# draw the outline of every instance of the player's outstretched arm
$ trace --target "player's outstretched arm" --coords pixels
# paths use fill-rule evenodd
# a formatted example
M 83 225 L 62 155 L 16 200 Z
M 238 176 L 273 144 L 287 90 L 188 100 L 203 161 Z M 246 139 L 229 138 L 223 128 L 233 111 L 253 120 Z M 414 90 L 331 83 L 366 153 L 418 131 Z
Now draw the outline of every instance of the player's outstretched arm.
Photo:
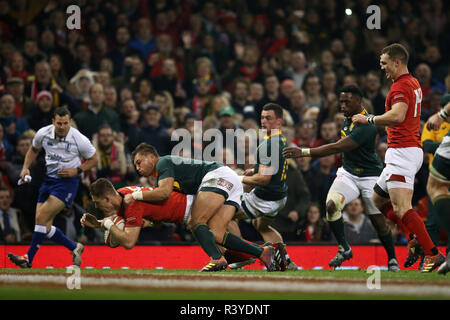
M 158 182 L 158 187 L 151 190 L 147 190 L 143 191 L 142 190 L 136 191 L 131 194 L 125 195 L 124 199 L 125 205 L 128 205 L 135 200 L 137 200 L 149 202 L 164 201 L 169 199 L 172 193 L 173 189 L 174 177 L 169 177 L 164 179 L 163 179 Z
M 361 114 L 356 114 L 352 116 L 352 123 L 360 123 L 365 124 L 370 123 L 374 124 L 378 126 L 392 126 L 397 125 L 403 122 L 405 118 L 408 109 L 408 105 L 403 102 L 399 102 L 394 104 L 390 110 L 382 115 L 374 116 L 375 115 L 370 115 L 367 117 Z M 419 116 L 420 116 L 420 109 L 419 112 Z
M 109 230 L 110 234 L 114 236 L 114 239 L 118 241 L 120 245 L 126 249 L 130 249 L 134 247 L 138 239 L 140 233 L 141 227 L 125 227 L 125 229 L 124 230 L 120 230 L 117 226 L 113 225 L 112 225 Z M 108 227 L 106 226 L 102 226 L 106 229 Z
M 283 156 L 287 158 L 312 157 L 316 158 L 330 155 L 338 153 L 350 151 L 355 149 L 359 146 L 351 137 L 346 137 L 334 143 L 328 144 L 323 145 L 315 148 L 310 148 L 290 147 L 283 149 Z

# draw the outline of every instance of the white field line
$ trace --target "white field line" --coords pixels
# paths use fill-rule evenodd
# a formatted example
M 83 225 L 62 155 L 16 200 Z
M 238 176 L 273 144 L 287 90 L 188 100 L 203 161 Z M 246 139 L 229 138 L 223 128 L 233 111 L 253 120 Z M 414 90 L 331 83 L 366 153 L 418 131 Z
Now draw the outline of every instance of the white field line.
M 381 289 L 368 289 L 365 282 L 357 283 L 342 283 L 330 281 L 306 282 L 297 281 L 287 282 L 283 281 L 281 282 L 262 280 L 249 280 L 245 276 L 245 282 L 238 279 L 206 279 L 195 279 L 194 281 L 186 279 L 156 279 L 147 277 L 143 278 L 121 278 L 80 276 L 81 288 L 84 286 L 119 287 L 123 287 L 141 289 L 162 288 L 169 289 L 197 289 L 212 290 L 214 289 L 265 292 L 308 293 L 338 293 L 358 295 L 383 295 L 416 296 L 424 297 L 429 296 L 434 296 L 450 298 L 450 286 L 445 285 L 421 284 L 383 284 L 381 281 Z M 0 276 L 0 284 L 47 284 L 62 285 L 65 289 L 68 277 L 60 275 L 16 275 L 4 274 Z

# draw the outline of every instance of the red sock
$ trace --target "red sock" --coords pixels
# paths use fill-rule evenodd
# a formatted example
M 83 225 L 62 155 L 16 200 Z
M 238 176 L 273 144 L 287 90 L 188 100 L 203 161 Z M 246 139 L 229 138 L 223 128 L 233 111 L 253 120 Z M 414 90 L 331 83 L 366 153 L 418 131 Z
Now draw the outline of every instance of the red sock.
M 237 251 L 233 250 L 227 249 L 224 254 L 225 259 L 227 260 L 228 264 L 231 264 L 237 262 L 245 261 L 250 259 L 255 258 L 253 255 Z
M 424 250 L 426 255 L 433 255 L 431 250 L 436 247 L 435 246 L 426 230 L 425 226 L 422 220 L 418 214 L 414 209 L 410 209 L 404 214 L 401 220 L 407 227 L 410 230 L 416 235 L 417 240 Z
M 385 204 L 381 210 L 380 210 L 384 216 L 398 226 L 401 230 L 405 237 L 409 240 L 411 240 L 413 235 L 410 231 L 405 225 L 402 221 L 394 212 L 392 205 L 392 204 L 389 200 L 389 202 Z

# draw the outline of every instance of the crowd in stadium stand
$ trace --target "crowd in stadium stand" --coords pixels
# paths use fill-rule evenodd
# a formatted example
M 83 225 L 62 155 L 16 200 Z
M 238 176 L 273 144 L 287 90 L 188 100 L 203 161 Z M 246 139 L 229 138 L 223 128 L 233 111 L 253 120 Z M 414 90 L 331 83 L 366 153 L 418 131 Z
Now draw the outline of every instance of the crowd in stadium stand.
M 283 131 L 290 145 L 315 147 L 338 140 L 344 117 L 339 111 L 339 87 L 353 83 L 359 85 L 364 93 L 363 106 L 372 114 L 384 114 L 384 101 L 390 85 L 379 69 L 379 51 L 392 42 L 402 43 L 410 53 L 409 70 L 419 81 L 423 90 L 422 121 L 440 109 L 441 97 L 450 91 L 449 55 L 450 49 L 450 5 L 442 0 L 426 1 L 389 0 L 379 2 L 381 13 L 381 30 L 371 30 L 366 27 L 368 1 L 352 1 L 350 14 L 345 14 L 348 1 L 264 0 L 164 0 L 14 1 L 0 0 L 0 208 L 2 215 L 0 240 L 10 243 L 31 240 L 38 190 L 45 175 L 44 159 L 40 157 L 31 169 L 32 182 L 17 186 L 25 155 L 37 130 L 51 123 L 54 107 L 66 105 L 71 112 L 74 124 L 97 148 L 99 160 L 96 170 L 85 173 L 74 205 L 57 216 L 55 224 L 72 239 L 90 243 L 102 241 L 102 235 L 79 224 L 83 211 L 95 212 L 89 200 L 88 185 L 98 177 L 107 177 L 117 187 L 128 185 L 153 185 L 152 179 L 139 177 L 129 155 L 140 142 L 146 142 L 156 147 L 161 156 L 169 154 L 174 143 L 170 138 L 177 128 L 193 132 L 195 120 L 202 121 L 202 128 L 237 129 L 258 128 L 262 106 L 270 101 L 280 104 L 285 110 Z M 316 242 L 333 240 L 324 217 L 326 196 L 343 158 L 339 155 L 317 159 L 305 158 L 290 161 L 287 176 L 289 194 L 286 206 L 278 215 L 273 224 L 286 241 Z M 377 238 L 360 201 L 355 200 L 345 208 L 346 230 L 350 243 L 371 242 Z M 141 233 L 140 241 L 194 241 L 186 227 L 164 224 L 158 228 L 150 228 Z M 413 204 L 425 220 L 427 213 L 426 183 L 428 175 L 428 156 L 416 177 Z M 81 8 L 81 30 L 69 30 L 66 26 L 66 7 L 75 3 Z M 240 224 L 244 238 L 260 240 L 251 225 L 243 220 Z M 376 149 L 382 160 L 387 147 L 385 132 L 380 129 Z M 406 241 L 400 232 L 394 228 L 397 243 Z M 5 218 L 10 217 L 13 224 L 5 226 Z M 235 154 L 234 150 L 223 150 L 224 154 Z

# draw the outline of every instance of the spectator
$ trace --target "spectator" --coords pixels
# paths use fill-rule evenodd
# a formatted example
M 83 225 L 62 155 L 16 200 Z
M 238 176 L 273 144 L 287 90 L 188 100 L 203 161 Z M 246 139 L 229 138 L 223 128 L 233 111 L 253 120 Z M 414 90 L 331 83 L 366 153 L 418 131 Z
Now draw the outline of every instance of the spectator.
M 27 135 L 23 135 L 18 138 L 17 145 L 14 151 L 9 158 L 6 164 L 6 172 L 11 185 L 17 187 L 18 180 L 20 179 L 20 173 L 22 169 L 26 154 L 31 145 L 31 138 L 26 136 Z
M 161 114 L 159 106 L 154 105 L 150 105 L 148 109 L 143 112 L 143 121 L 140 130 L 138 134 L 138 143 L 145 142 L 155 147 L 161 156 L 168 155 L 171 153 L 171 138 L 167 132 L 167 128 L 160 125 Z
M 328 224 L 321 214 L 320 207 L 317 203 L 314 203 L 309 206 L 306 213 L 306 217 L 299 224 L 297 233 L 299 240 L 308 242 L 329 241 L 331 240 L 331 232 Z
M 310 147 L 315 143 L 317 130 L 317 125 L 315 121 L 311 119 L 303 119 L 296 127 L 296 136 L 293 142 L 299 146 L 306 146 Z
M 257 82 L 252 82 L 250 85 L 250 92 L 249 101 L 254 105 L 260 104 L 261 100 L 264 98 L 265 94 L 264 87 L 261 83 Z
M 8 66 L 10 70 L 10 77 L 20 78 L 23 82 L 27 81 L 28 74 L 26 70 L 25 69 L 25 60 L 22 54 L 21 53 L 16 51 L 9 58 L 8 62 Z
M 182 87 L 182 79 L 178 79 L 177 66 L 175 60 L 171 58 L 167 58 L 163 60 L 162 69 L 162 75 L 158 77 L 152 78 L 153 88 L 157 91 L 168 91 L 174 98 L 176 105 L 182 104 L 182 102 L 187 96 L 185 91 Z
M 115 34 L 115 43 L 116 45 L 105 55 L 111 59 L 114 66 L 114 70 L 113 77 L 123 76 L 126 70 L 125 65 L 125 58 L 139 53 L 139 51 L 129 46 L 130 38 L 130 33 L 128 27 L 122 25 L 122 26 L 117 27 Z
M 374 108 L 375 115 L 382 115 L 385 111 L 385 98 L 381 92 L 381 84 L 380 77 L 377 72 L 373 71 L 369 71 L 366 76 L 364 90 L 365 95 L 371 102 Z
M 142 58 L 146 59 L 149 55 L 155 48 L 155 41 L 152 35 L 152 28 L 150 20 L 148 18 L 142 17 L 137 21 L 136 26 L 136 35 L 129 43 L 129 47 L 139 52 Z
M 306 99 L 305 107 L 308 109 L 314 107 L 322 108 L 325 102 L 325 100 L 321 93 L 321 86 L 319 78 L 316 74 L 308 73 L 305 77 L 302 89 L 304 90 Z
M 302 89 L 304 79 L 306 75 L 309 71 L 307 67 L 307 62 L 304 53 L 301 51 L 294 51 L 296 52 L 292 52 L 291 57 L 290 66 L 287 71 L 287 74 L 294 80 L 296 88 L 298 89 Z
M 125 146 L 128 152 L 132 152 L 138 143 L 138 135 L 140 120 L 140 114 L 133 99 L 127 99 L 122 104 L 120 116 L 120 131 L 124 134 L 125 138 Z
M 83 228 L 80 222 L 81 218 L 86 210 L 82 207 L 74 202 L 70 208 L 64 208 L 55 218 L 53 225 L 58 228 L 70 239 L 77 242 L 86 243 L 90 241 L 95 242 L 103 242 L 104 238 L 96 234 L 96 230 L 91 228 Z
M 1 230 L 0 241 L 4 241 L 5 243 L 10 244 L 20 242 L 23 240 L 28 240 L 31 238 L 31 234 L 28 230 L 25 225 L 22 217 L 22 213 L 18 209 L 11 207 L 12 201 L 12 197 L 11 192 L 8 188 L 0 187 L 0 228 Z
M 306 110 L 305 107 L 306 100 L 305 95 L 303 90 L 299 89 L 295 89 L 292 93 L 290 99 L 290 104 L 291 106 L 290 113 L 293 119 L 295 124 L 297 124 L 301 121 Z
M 232 96 L 231 105 L 237 113 L 238 113 L 242 114 L 243 112 L 244 107 L 250 104 L 249 98 L 249 94 L 250 84 L 248 80 L 244 78 L 238 78 L 233 82 L 232 91 Z
M 77 114 L 73 117 L 80 132 L 90 139 L 99 127 L 104 123 L 108 123 L 115 132 L 120 132 L 120 124 L 118 116 L 116 112 L 104 106 L 104 94 L 103 85 L 96 83 L 89 88 L 89 95 L 91 102 L 87 109 Z
M 105 98 L 104 103 L 105 107 L 109 108 L 117 113 L 119 112 L 119 106 L 117 92 L 116 88 L 112 85 L 104 85 L 104 92 Z
M 141 78 L 139 81 L 138 86 L 138 91 L 136 94 L 136 101 L 138 105 L 139 110 L 143 110 L 145 111 L 149 106 L 149 105 L 153 104 L 154 97 L 154 94 L 150 80 L 145 78 Z
M 154 104 L 158 106 L 160 109 L 161 113 L 161 117 L 160 124 L 165 127 L 168 128 L 172 128 L 172 124 L 174 120 L 174 102 L 172 97 L 169 92 L 165 91 L 161 92 L 156 92 L 154 98 Z
M 108 124 L 101 125 L 98 130 L 96 140 L 94 140 L 94 145 L 97 150 L 98 161 L 97 168 L 97 178 L 107 178 L 114 185 L 116 189 L 124 186 L 125 176 L 127 170 L 127 166 L 123 142 L 121 143 L 115 140 L 114 133 L 112 129 Z
M 33 108 L 31 115 L 27 119 L 30 128 L 36 131 L 45 126 L 52 124 L 53 114 L 55 108 L 53 106 L 53 98 L 50 92 L 46 91 L 41 91 L 38 95 L 37 100 L 36 98 L 37 107 Z
M 377 234 L 372 224 L 364 212 L 364 208 L 362 204 L 361 199 L 358 198 L 349 203 L 344 207 L 343 212 L 345 231 L 346 238 L 350 245 L 355 244 L 373 242 L 379 242 Z
M 29 125 L 25 119 L 16 117 L 14 112 L 15 104 L 14 97 L 10 94 L 4 94 L 0 99 L 0 112 L 1 110 L 0 122 L 4 128 L 5 136 L 9 144 L 15 146 L 17 142 L 17 138 L 24 132 L 29 129 Z
M 74 101 L 77 105 L 79 110 L 86 110 L 88 106 L 91 102 L 89 95 L 89 91 L 91 86 L 95 83 L 94 77 L 94 73 L 86 69 L 80 69 L 75 75 L 75 76 L 70 79 L 70 83 L 73 88 L 72 94 Z
M 187 104 L 191 109 L 194 114 L 201 119 L 203 119 L 208 116 L 213 115 L 212 104 L 212 95 L 209 93 L 211 84 L 210 81 L 205 78 L 200 78 L 197 83 L 197 92 L 194 96 L 192 100 L 187 103 Z
M 336 176 L 335 162 L 335 158 L 334 154 L 329 156 L 323 157 L 316 161 L 311 165 L 311 171 L 313 179 L 310 181 L 307 180 L 311 195 L 311 201 L 319 203 L 321 210 L 321 212 L 325 212 L 325 207 L 327 194 L 330 188 L 332 183 Z M 309 179 L 307 178 L 305 175 L 305 179 Z
M 65 105 L 67 105 L 71 113 L 75 115 L 80 109 L 75 103 L 73 99 L 68 92 L 57 83 L 52 77 L 50 66 L 48 62 L 42 60 L 35 64 L 34 73 L 34 80 L 30 84 L 28 90 L 26 90 L 31 98 L 35 101 L 38 94 L 41 90 L 46 90 L 52 93 L 53 97 L 53 102 L 55 107 L 59 107 Z
M 28 116 L 31 112 L 35 103 L 28 97 L 24 95 L 24 82 L 22 78 L 16 77 L 9 77 L 6 83 L 6 91 L 12 95 L 14 99 L 15 103 L 14 114 L 15 112 L 16 117 L 20 118 Z
M 290 102 L 287 97 L 284 96 L 280 91 L 280 84 L 278 78 L 274 75 L 270 75 L 265 78 L 264 81 L 265 96 L 256 106 L 256 113 L 261 115 L 262 108 L 265 104 L 270 103 L 275 103 L 279 105 L 288 110 L 290 110 Z

